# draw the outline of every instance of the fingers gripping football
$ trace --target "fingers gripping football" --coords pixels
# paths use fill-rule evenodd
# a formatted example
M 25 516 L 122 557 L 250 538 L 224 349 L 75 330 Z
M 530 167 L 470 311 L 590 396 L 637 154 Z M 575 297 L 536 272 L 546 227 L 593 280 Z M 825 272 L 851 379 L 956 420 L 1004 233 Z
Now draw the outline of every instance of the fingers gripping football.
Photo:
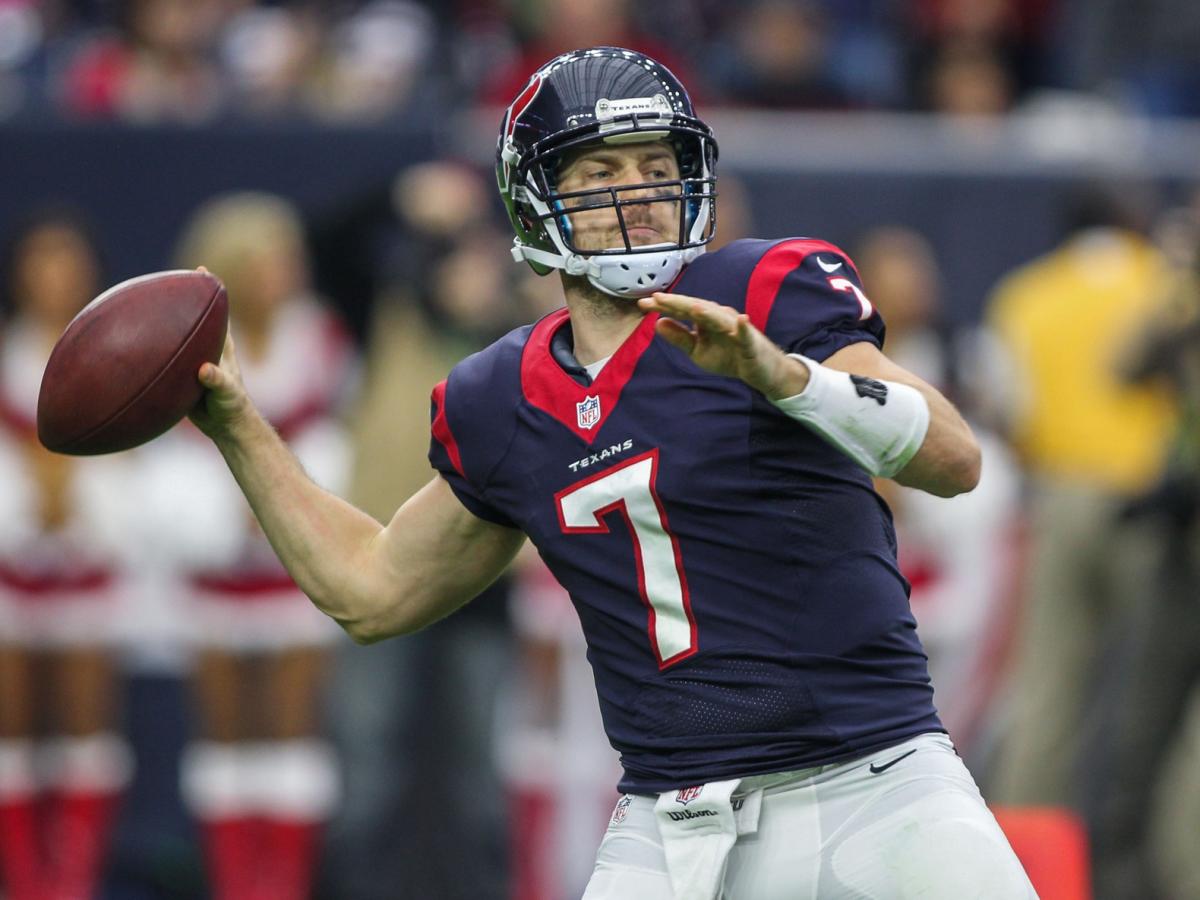
M 658 334 L 687 354 L 700 367 L 715 373 L 741 379 L 771 399 L 790 396 L 801 391 L 807 379 L 807 369 L 787 357 L 783 351 L 751 324 L 747 315 L 732 308 L 703 299 L 674 294 L 656 293 L 639 301 L 642 310 L 658 312 L 664 316 L 656 325 Z
M 215 439 L 229 430 L 238 420 L 249 412 L 251 404 L 243 384 L 232 336 L 227 333 L 219 364 L 205 363 L 199 369 L 197 378 L 206 391 L 200 402 L 189 414 L 191 419 L 201 431 Z

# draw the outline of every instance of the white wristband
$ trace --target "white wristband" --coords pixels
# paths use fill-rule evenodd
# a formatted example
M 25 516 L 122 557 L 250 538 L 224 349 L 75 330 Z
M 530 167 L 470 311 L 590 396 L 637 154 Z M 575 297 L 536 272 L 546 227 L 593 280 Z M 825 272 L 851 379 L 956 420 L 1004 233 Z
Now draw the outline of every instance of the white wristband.
M 774 405 L 790 417 L 802 423 L 839 449 L 874 476 L 891 477 L 904 468 L 920 448 L 928 428 L 930 417 L 928 403 L 920 392 L 911 386 L 852 375 L 826 367 L 799 354 L 788 354 L 804 364 L 810 373 L 809 382 L 800 394 L 774 401 Z

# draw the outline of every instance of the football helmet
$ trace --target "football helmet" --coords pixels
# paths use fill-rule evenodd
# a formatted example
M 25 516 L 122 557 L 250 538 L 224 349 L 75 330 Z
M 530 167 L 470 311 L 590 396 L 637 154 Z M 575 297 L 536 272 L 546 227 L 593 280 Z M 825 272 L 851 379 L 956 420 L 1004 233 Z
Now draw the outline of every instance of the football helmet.
M 696 258 L 714 236 L 716 219 L 715 166 L 718 148 L 709 127 L 697 117 L 685 88 L 667 68 L 644 54 L 620 48 L 600 47 L 563 53 L 538 69 L 504 114 L 497 147 L 496 171 L 500 190 L 516 235 L 511 253 L 543 276 L 555 268 L 586 277 L 597 288 L 613 296 L 635 298 L 668 288 L 684 265 Z M 566 153 L 592 143 L 624 144 L 665 139 L 674 149 L 680 170 L 678 179 L 561 193 L 556 183 Z M 643 246 L 631 245 L 624 210 L 632 204 L 671 203 L 678 211 L 678 231 L 673 241 Z M 620 246 L 596 250 L 576 247 L 567 211 L 602 209 L 614 208 L 623 241 Z

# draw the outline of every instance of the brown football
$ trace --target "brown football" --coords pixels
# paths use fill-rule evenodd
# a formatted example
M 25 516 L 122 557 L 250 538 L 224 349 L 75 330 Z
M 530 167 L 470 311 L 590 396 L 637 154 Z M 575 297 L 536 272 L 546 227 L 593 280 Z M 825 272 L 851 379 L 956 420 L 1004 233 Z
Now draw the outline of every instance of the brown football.
M 228 324 L 228 299 L 222 282 L 207 271 L 175 270 L 148 274 L 120 283 L 95 298 L 72 320 L 54 347 L 42 377 L 37 413 L 38 439 L 50 450 L 69 455 L 96 455 L 128 449 L 149 441 L 172 427 L 200 401 L 203 391 L 196 375 L 202 363 L 219 361 Z

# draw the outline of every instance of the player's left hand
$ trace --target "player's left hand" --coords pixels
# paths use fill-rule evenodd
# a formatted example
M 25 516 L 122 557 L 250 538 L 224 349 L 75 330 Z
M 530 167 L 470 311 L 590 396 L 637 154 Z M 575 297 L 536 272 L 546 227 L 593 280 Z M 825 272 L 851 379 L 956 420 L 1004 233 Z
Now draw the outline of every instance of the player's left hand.
M 802 363 L 790 358 L 750 322 L 747 315 L 727 306 L 685 295 L 657 292 L 638 301 L 641 310 L 658 312 L 663 316 L 656 324 L 657 333 L 673 345 L 682 350 L 700 367 L 714 373 L 738 378 L 771 399 L 779 399 L 800 393 L 808 383 L 808 370 Z

